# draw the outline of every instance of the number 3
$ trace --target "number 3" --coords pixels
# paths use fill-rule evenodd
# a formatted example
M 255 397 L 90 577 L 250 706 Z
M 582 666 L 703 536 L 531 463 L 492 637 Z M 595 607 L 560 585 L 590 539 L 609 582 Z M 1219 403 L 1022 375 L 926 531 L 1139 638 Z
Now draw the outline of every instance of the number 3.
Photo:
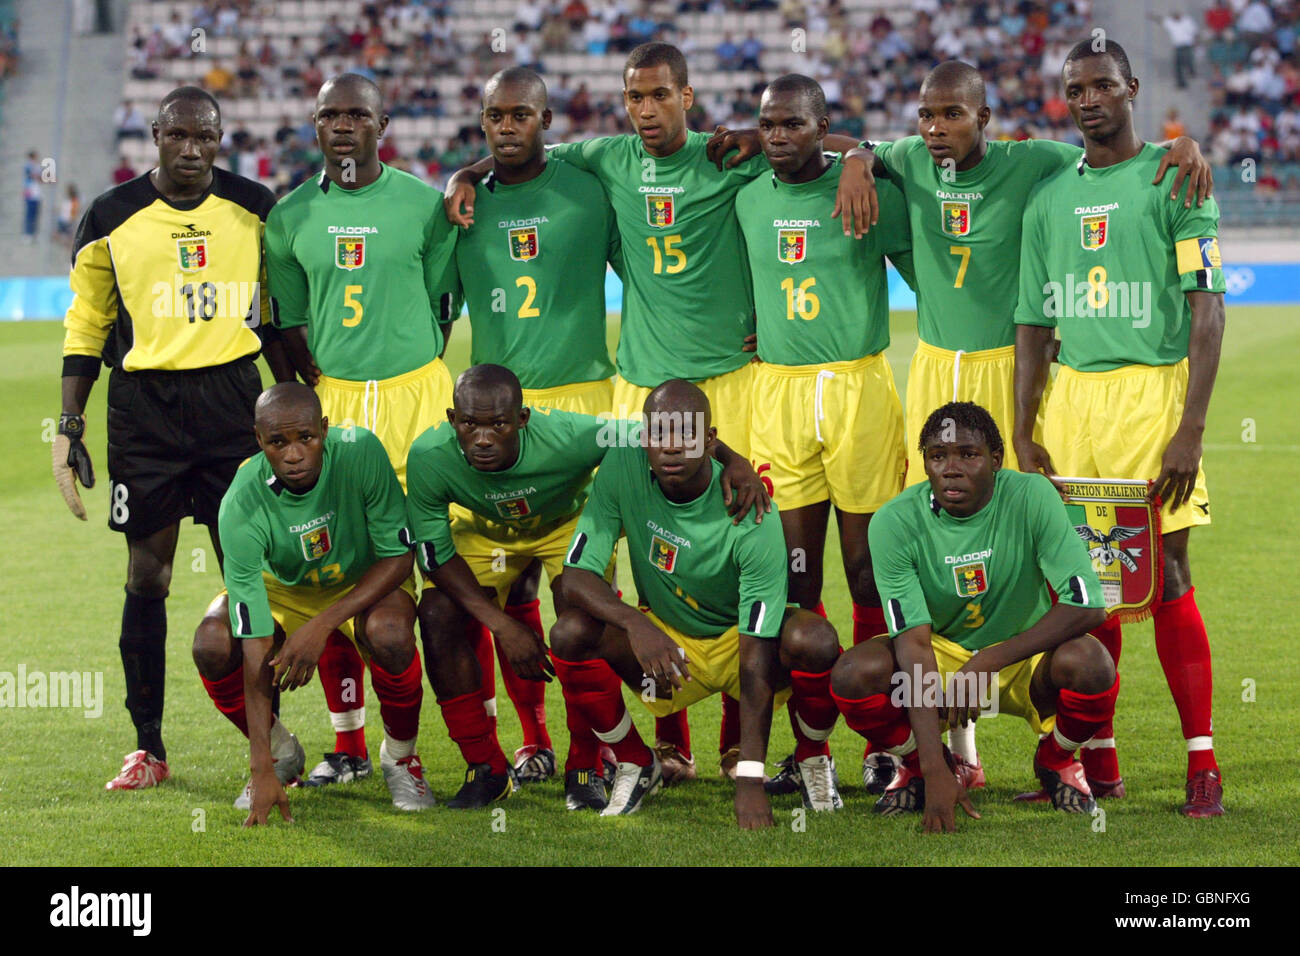
M 349 328 L 356 327 L 362 321 L 363 313 L 362 303 L 354 296 L 359 296 L 363 290 L 362 285 L 349 285 L 345 287 L 344 306 L 353 311 L 353 315 L 342 320 L 342 326 Z

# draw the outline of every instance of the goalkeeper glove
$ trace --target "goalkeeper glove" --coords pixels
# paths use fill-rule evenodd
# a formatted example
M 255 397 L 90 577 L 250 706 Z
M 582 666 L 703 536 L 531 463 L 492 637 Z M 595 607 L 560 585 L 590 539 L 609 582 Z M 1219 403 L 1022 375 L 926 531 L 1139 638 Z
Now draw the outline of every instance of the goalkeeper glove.
M 92 462 L 82 439 L 84 434 L 85 424 L 83 416 L 64 413 L 60 419 L 58 430 L 53 445 L 53 473 L 59 489 L 72 513 L 81 520 L 86 520 L 86 511 L 76 487 L 78 479 L 85 488 L 92 488 L 95 480 Z

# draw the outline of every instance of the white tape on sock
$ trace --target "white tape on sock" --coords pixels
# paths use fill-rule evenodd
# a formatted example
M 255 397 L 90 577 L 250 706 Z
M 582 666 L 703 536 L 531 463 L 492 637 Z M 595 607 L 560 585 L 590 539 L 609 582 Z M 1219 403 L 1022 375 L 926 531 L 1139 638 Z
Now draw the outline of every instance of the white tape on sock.
M 625 706 L 622 718 L 614 728 L 607 732 L 603 732 L 592 729 L 598 739 L 607 744 L 613 744 L 622 741 L 627 735 L 632 725 L 630 713 Z
M 349 732 L 364 728 L 366 719 L 364 706 L 351 710 L 330 713 L 331 724 L 336 732 Z

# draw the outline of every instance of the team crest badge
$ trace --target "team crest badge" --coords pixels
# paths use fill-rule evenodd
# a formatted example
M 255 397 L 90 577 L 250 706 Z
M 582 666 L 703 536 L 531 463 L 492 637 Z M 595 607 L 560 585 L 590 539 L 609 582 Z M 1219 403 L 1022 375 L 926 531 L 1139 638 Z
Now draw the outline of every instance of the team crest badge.
M 671 193 L 659 194 L 651 193 L 646 195 L 647 211 L 647 220 L 649 225 L 660 228 L 675 225 L 674 197 Z
M 300 537 L 303 553 L 306 560 L 311 561 L 324 557 L 331 549 L 331 543 L 328 525 L 323 525 L 302 533 Z
M 179 269 L 184 272 L 199 272 L 208 266 L 208 259 L 205 236 L 177 239 Z
M 531 511 L 526 496 L 520 495 L 510 498 L 499 500 L 495 502 L 498 513 L 502 518 L 509 520 L 520 520 L 530 515 Z
M 362 267 L 365 263 L 365 235 L 336 235 L 336 256 L 335 263 L 338 268 L 346 270 L 352 270 Z
M 988 590 L 986 567 L 982 560 L 977 562 L 958 565 L 954 566 L 955 583 L 958 596 L 963 597 L 973 597 L 984 593 Z
M 649 557 L 652 563 L 658 568 L 666 573 L 670 574 L 674 572 L 678 547 L 657 534 L 653 534 L 652 538 Z
M 528 261 L 536 258 L 539 253 L 539 239 L 536 227 L 509 229 L 509 243 L 511 259 L 517 261 Z
M 791 264 L 802 262 L 806 256 L 806 229 L 780 229 L 778 235 L 778 256 L 780 261 Z
M 1083 248 L 1090 251 L 1099 249 L 1105 246 L 1107 240 L 1108 224 L 1108 213 L 1093 215 L 1084 215 L 1081 220 L 1081 242 Z
M 1089 556 L 1100 583 L 1106 608 L 1123 622 L 1140 621 L 1153 612 L 1154 602 L 1162 591 L 1162 547 L 1159 506 L 1145 501 L 1150 482 L 1142 480 L 1105 480 L 1064 478 L 1067 513 Z
M 944 201 L 942 205 L 942 228 L 944 233 L 955 236 L 966 236 L 970 230 L 970 211 L 968 202 L 960 201 Z

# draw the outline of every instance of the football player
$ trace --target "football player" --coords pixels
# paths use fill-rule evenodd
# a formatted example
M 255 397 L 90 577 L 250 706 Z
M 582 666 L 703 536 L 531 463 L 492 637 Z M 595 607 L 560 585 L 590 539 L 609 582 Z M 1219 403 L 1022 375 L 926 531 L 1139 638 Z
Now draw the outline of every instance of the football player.
M 1190 528 L 1210 523 L 1208 491 L 1201 465 L 1203 432 L 1219 360 L 1224 324 L 1224 280 L 1217 240 L 1218 208 L 1213 199 L 1195 207 L 1164 202 L 1147 183 L 1162 176 L 1164 153 L 1138 136 L 1132 113 L 1139 86 L 1121 44 L 1109 40 L 1100 51 L 1083 41 L 1067 55 L 1062 80 L 1069 113 L 1084 136 L 1085 152 L 1074 168 L 1063 170 L 1036 189 L 1025 212 L 1016 324 L 1016 448 L 1023 469 L 1081 477 L 1153 479 L 1149 497 L 1162 502 L 1163 594 L 1154 611 L 1155 647 L 1180 716 L 1188 757 L 1184 816 L 1209 817 L 1223 814 L 1221 778 L 1213 748 L 1211 655 L 1206 628 L 1196 602 L 1187 551 Z M 1047 371 L 1041 347 L 1060 331 L 1062 367 L 1046 406 L 1042 445 L 1025 425 L 1037 416 Z M 1111 618 L 1118 647 L 1119 620 Z
M 242 673 L 242 690 L 217 707 L 249 738 L 251 779 L 236 806 L 251 809 L 245 825 L 264 823 L 272 805 L 290 819 L 279 762 L 292 754 L 270 710 L 272 687 L 292 690 L 309 682 L 330 635 L 340 630 L 366 652 L 385 728 L 379 763 L 396 808 L 415 812 L 435 804 L 415 749 L 423 693 L 420 660 L 415 644 L 411 540 L 406 524 L 403 494 L 383 446 L 371 432 L 355 427 L 331 430 L 313 390 L 299 383 L 283 383 L 262 394 L 256 406 L 256 437 L 262 452 L 242 465 L 221 505 L 220 527 L 226 548 L 225 591 L 213 602 L 195 634 L 194 657 L 204 677 L 215 682 Z
M 870 528 L 875 571 L 890 634 L 860 644 L 844 654 L 831 673 L 834 698 L 848 725 L 876 747 L 901 759 L 899 770 L 873 809 L 887 815 L 923 810 L 926 832 L 955 830 L 954 806 L 977 817 L 940 737 L 941 715 L 949 726 L 965 725 L 996 697 L 998 712 L 1022 716 L 1041 738 L 1032 765 L 1056 809 L 1087 813 L 1096 806 L 1074 752 L 1112 718 L 1119 684 L 1112 660 L 1103 645 L 1087 633 L 1106 616 L 1101 587 L 1058 494 L 1045 478 L 1002 468 L 1002 438 L 989 412 L 971 403 L 949 403 L 934 411 L 921 432 L 929 484 L 912 486 L 879 510 Z M 926 687 L 950 688 L 939 707 L 927 700 Z
M 711 425 L 708 398 L 698 386 L 678 378 L 653 389 L 644 407 L 647 441 L 612 448 L 603 461 L 565 561 L 565 596 L 572 608 L 560 616 L 550 632 L 556 673 L 576 706 L 582 707 L 597 735 L 614 749 L 619 765 L 604 816 L 632 814 L 663 783 L 659 758 L 640 738 L 624 705 L 620 682 L 627 684 L 656 716 L 676 712 L 713 693 L 727 692 L 740 701 L 740 759 L 737 767 L 735 809 L 739 826 L 747 829 L 773 826 L 763 772 L 775 693 L 791 686 L 791 704 L 812 739 L 827 739 L 837 716 L 826 675 L 840 650 L 831 624 L 812 612 L 786 606 L 786 548 L 779 523 L 733 522 L 718 491 L 723 467 L 708 454 L 717 436 Z M 801 766 L 807 802 L 816 810 L 832 811 L 842 806 L 827 759 Z M 600 575 L 624 532 L 640 607 L 625 604 Z

